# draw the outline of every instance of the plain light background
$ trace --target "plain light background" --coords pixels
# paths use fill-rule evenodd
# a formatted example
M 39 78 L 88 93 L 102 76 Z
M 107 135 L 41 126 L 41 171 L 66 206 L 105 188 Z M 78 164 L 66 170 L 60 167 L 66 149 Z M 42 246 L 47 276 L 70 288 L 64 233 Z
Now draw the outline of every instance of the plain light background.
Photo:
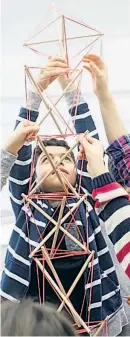
M 4 143 L 12 131 L 16 116 L 18 114 L 20 106 L 24 104 L 25 100 L 24 73 L 24 64 L 31 65 L 42 61 L 38 56 L 25 48 L 23 44 L 34 31 L 36 27 L 44 27 L 46 23 L 55 19 L 51 10 L 52 6 L 52 1 L 48 0 L 2 0 L 2 31 L 1 29 L 2 36 L 2 116 L 1 120 L 2 130 L 2 143 Z M 130 13 L 130 0 L 82 0 L 78 1 L 68 0 L 56 0 L 55 4 L 63 13 L 76 19 L 81 20 L 105 34 L 101 42 L 97 44 L 96 49 L 92 50 L 103 56 L 108 66 L 110 87 L 116 101 L 120 113 L 129 131 L 130 125 L 130 33 L 130 23 L 129 19 Z M 89 74 L 85 73 L 83 78 L 82 87 L 83 94 L 90 107 L 104 145 L 107 146 L 107 141 L 106 139 L 98 103 L 92 91 L 91 80 Z M 14 218 L 11 209 L 7 187 L 5 187 L 1 194 L 2 216 L 2 232 L 1 241 L 4 249 L 7 245 L 14 222 Z M 51 97 L 55 100 L 60 91 L 58 85 L 53 85 L 50 89 Z M 55 130 L 49 119 L 42 127 L 42 134 L 49 128 L 50 131 L 55 133 Z M 75 24 L 69 24 L 69 36 L 75 36 L 76 32 Z M 63 100 L 58 108 L 63 112 L 64 116 L 67 116 L 67 108 Z M 47 62 L 47 57 L 43 57 L 43 65 Z M 44 30 L 43 39 L 47 39 L 47 34 Z M 52 37 L 56 35 L 56 30 L 52 30 Z M 74 46 L 74 53 L 78 52 L 76 44 Z M 52 54 L 55 55 L 55 49 L 52 48 Z M 44 111 L 43 105 L 41 108 L 41 115 Z M 46 54 L 49 52 L 49 46 L 48 50 L 44 49 Z M 83 29 L 83 35 L 88 30 Z

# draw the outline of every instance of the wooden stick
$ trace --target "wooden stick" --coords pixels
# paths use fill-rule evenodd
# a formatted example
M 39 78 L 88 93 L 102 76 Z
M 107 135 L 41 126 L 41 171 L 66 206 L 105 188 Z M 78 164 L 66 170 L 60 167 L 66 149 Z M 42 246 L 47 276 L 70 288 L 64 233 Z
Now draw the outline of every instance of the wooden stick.
M 24 43 L 23 47 L 24 46 L 27 47 L 27 46 L 36 45 L 48 43 L 58 42 L 59 40 L 60 39 L 56 39 L 52 40 L 45 40 L 37 42 L 29 43 Z M 67 37 L 66 40 L 72 40 L 85 38 L 92 37 L 101 36 L 105 35 L 102 33 L 98 33 L 100 34 L 95 34 L 85 35 L 73 37 Z
M 58 19 L 62 16 L 61 15 L 57 17 L 56 16 L 55 20 L 54 20 L 45 26 L 44 26 L 42 30 L 41 28 L 39 32 L 38 30 L 37 34 L 36 32 L 32 35 L 29 37 L 27 42 L 25 42 L 23 46 L 25 46 L 28 42 L 29 40 L 33 39 L 39 34 L 49 27 L 58 20 L 60 20 Z
M 36 204 L 30 199 L 26 195 L 22 194 L 22 195 L 27 201 L 27 202 L 37 209 L 40 213 L 44 216 L 56 226 L 57 224 L 57 222 L 48 214 Z
M 59 180 L 62 186 L 62 187 L 66 194 L 68 194 L 68 191 L 61 177 L 61 176 L 57 170 L 55 165 L 51 157 L 46 149 L 46 145 L 45 147 L 44 142 L 43 143 L 38 135 L 37 138 L 43 151 L 44 151 L 53 169 L 57 176 L 57 177 Z
M 73 213 L 76 208 L 82 203 L 87 196 L 87 194 L 84 194 L 72 208 L 70 212 L 69 210 L 68 213 L 62 218 L 61 223 L 61 224 L 65 223 L 63 222 L 67 220 L 66 219 L 70 216 L 68 215 L 71 215 L 71 213 Z
M 94 337 L 98 336 L 101 331 L 103 328 L 106 322 L 106 320 L 104 320 L 99 327 L 93 336 Z
M 25 70 L 26 71 L 29 78 L 33 83 L 33 84 L 37 90 L 39 95 L 46 106 L 49 110 L 47 112 L 44 117 L 42 117 L 38 123 L 40 126 L 41 124 L 50 113 L 58 129 L 61 134 L 63 133 L 55 117 L 52 112 L 52 110 L 57 114 L 59 115 L 57 116 L 61 116 L 60 117 L 64 122 L 64 120 L 60 113 L 56 107 L 56 104 L 53 104 L 49 98 L 44 92 L 44 97 L 43 95 L 40 90 L 40 89 L 37 84 L 28 68 L 25 66 L 26 67 Z M 73 132 L 69 125 L 68 124 L 68 128 L 73 135 Z M 29 70 L 26 70 L 27 69 Z
M 65 123 L 64 119 L 56 107 L 55 103 L 54 105 L 53 103 L 47 95 L 46 98 L 50 107 L 50 112 L 54 111 L 56 114 L 57 115 L 61 118 L 59 119 L 63 119 L 62 120 L 65 124 L 65 125 L 68 123 Z M 69 125 L 68 124 L 68 128 L 73 135 L 73 132 Z M 53 117 L 55 118 L 54 114 Z M 41 125 L 41 120 L 40 123 Z M 44 95 L 45 97 L 45 94 Z
M 46 249 L 45 248 L 45 247 L 40 248 L 42 249 L 43 254 L 45 257 L 46 261 L 48 264 L 48 265 L 50 268 L 60 289 L 65 295 L 67 295 L 63 286 L 57 273 L 52 263 L 48 253 Z
M 64 95 L 69 89 L 76 80 L 82 73 L 83 70 L 80 70 L 77 75 L 77 72 L 76 74 L 72 80 L 70 82 L 63 91 L 61 95 L 57 100 L 55 103 L 55 107 L 57 105 Z M 42 123 L 48 115 L 49 114 L 51 109 L 49 109 L 45 116 L 40 119 L 39 124 L 40 126 Z M 71 132 L 73 133 L 72 129 Z M 70 127 L 69 128 L 70 130 Z
M 76 311 L 72 304 L 67 300 L 65 296 L 59 288 L 55 282 L 46 270 L 44 267 L 44 274 L 47 279 L 50 283 L 55 289 L 59 295 L 64 301 L 73 314 L 76 318 L 80 325 L 83 326 L 86 331 L 86 332 L 90 333 L 90 329 L 88 327 Z M 43 267 L 40 261 L 36 258 L 35 260 L 39 267 L 42 272 L 43 272 Z
M 64 16 L 61 12 L 61 21 L 59 25 L 59 21 L 56 22 L 57 28 L 57 33 L 59 38 L 57 42 L 59 41 L 59 45 L 61 53 L 61 56 L 64 57 L 65 57 L 64 41 L 64 33 L 63 18 Z M 57 12 L 56 7 L 57 6 L 53 5 L 53 10 L 54 16 L 57 16 Z
M 35 88 L 37 89 L 38 93 L 45 105 L 48 109 L 50 108 L 49 101 L 45 95 L 45 92 L 43 97 L 43 94 L 41 92 L 39 87 L 36 82 L 27 66 L 25 64 L 25 71 L 27 74 L 29 78 L 29 80 L 30 78 Z M 51 116 L 53 119 L 58 129 L 61 134 L 63 133 L 56 119 L 55 118 L 55 117 L 52 112 L 52 108 L 51 107 L 50 112 Z
M 28 202 L 30 204 L 35 208 L 52 223 L 55 225 L 53 226 L 57 226 L 57 222 L 51 217 L 43 210 L 30 199 L 25 195 L 23 193 L 22 195 Z M 79 246 L 82 250 L 86 251 L 86 247 L 74 237 L 65 229 L 61 226 L 60 225 L 60 230 L 66 235 Z M 44 239 L 39 243 L 39 244 L 33 251 L 33 252 L 28 256 L 32 258 L 37 251 L 42 247 Z M 68 212 L 66 218 L 69 216 L 70 212 Z M 54 234 L 54 231 L 53 232 Z
M 58 26 L 58 21 L 57 24 L 57 28 L 59 29 L 57 29 L 59 36 L 59 44 L 62 58 L 63 57 L 65 57 L 64 41 L 64 32 L 63 21 L 63 17 L 64 17 L 62 13 L 61 17 L 61 21 L 62 19 L 61 24 L 62 25 Z
M 48 264 L 48 265 L 50 268 L 60 289 L 62 291 L 65 296 L 67 296 L 67 295 L 63 286 L 57 273 L 52 263 L 48 253 L 45 248 L 45 247 L 40 248 L 42 249 L 43 254 L 45 257 L 46 261 Z M 70 300 L 69 301 L 71 304 Z M 72 314 L 73 316 L 73 311 Z
M 62 41 L 64 53 L 63 55 L 67 60 L 67 66 L 69 69 L 69 63 L 68 52 L 67 48 L 68 50 L 67 45 L 66 30 L 65 17 L 63 14 L 62 19 Z M 68 77 L 69 79 L 69 74 L 67 75 Z
M 61 53 L 62 57 L 66 57 L 66 48 L 67 50 L 66 41 L 66 35 L 65 22 L 64 15 L 62 15 L 61 18 L 62 21 L 61 26 L 61 37 L 60 41 Z
M 42 178 L 41 179 L 31 191 L 30 191 L 29 195 L 30 197 L 33 193 L 34 194 L 38 187 L 40 187 L 45 179 L 53 172 L 53 169 L 52 169 Z M 67 156 L 72 152 L 77 145 L 78 145 L 79 141 L 77 140 L 73 146 L 69 149 L 68 150 L 57 163 L 55 166 L 57 168 L 62 162 L 66 157 Z M 88 132 L 88 130 L 86 130 L 86 133 L 85 131 L 84 136 L 86 136 Z
M 48 99 L 50 104 L 52 108 L 48 110 L 48 111 L 44 117 L 42 117 L 38 123 L 40 126 L 41 124 L 46 117 L 47 117 L 50 112 L 50 110 L 54 110 L 58 118 L 62 119 L 61 120 L 65 125 L 66 127 L 67 125 L 67 128 L 70 132 L 70 134 L 71 132 L 73 136 L 73 131 L 69 125 L 67 123 L 64 118 L 60 113 L 58 109 L 57 110 L 55 103 L 54 105 L 50 99 L 49 97 Z M 64 137 L 65 139 L 65 136 Z
M 46 242 L 46 240 L 47 242 L 49 238 L 55 233 L 56 229 L 56 227 L 54 227 L 46 236 L 39 244 L 30 254 L 29 257 L 32 258 L 37 252 Z M 81 244 L 80 246 L 83 250 L 87 250 L 86 249 L 82 244 L 82 248 L 81 246 Z
M 75 279 L 66 295 L 67 300 L 68 299 L 73 291 L 76 285 L 84 272 L 87 266 L 92 258 L 94 254 L 94 252 L 93 250 L 82 267 L 79 273 Z M 64 305 L 64 300 L 60 305 L 57 311 L 60 312 L 62 309 Z
M 72 192 L 74 195 L 75 193 L 76 198 L 78 198 L 79 200 L 80 196 L 79 195 L 71 184 L 63 173 L 63 172 L 59 170 L 62 176 L 69 188 Z
M 56 229 L 56 227 L 54 227 L 45 237 L 35 249 L 30 253 L 29 257 L 32 258 L 37 252 L 46 242 L 46 240 L 47 242 L 49 238 L 55 233 Z
M 50 258 L 52 256 L 53 252 L 53 251 L 55 248 L 56 243 L 58 235 L 59 229 L 60 229 L 61 221 L 65 205 L 66 199 L 66 197 L 63 197 L 61 204 L 61 206 L 60 210 L 57 224 L 56 229 L 54 236 L 51 250 L 50 254 Z
M 64 123 L 67 127 L 67 128 L 72 134 L 73 136 L 73 130 L 71 128 L 64 119 L 58 110 L 59 109 L 54 110 L 57 111 L 57 115 L 59 115 L 56 117 L 60 117 L 60 118 Z M 40 119 L 38 122 L 39 125 L 43 124 L 42 123 L 50 113 L 50 110 L 53 110 L 53 108 L 52 109 L 49 109 L 46 114 L 42 117 Z M 51 103 L 52 107 L 55 107 L 56 105 L 57 104 L 53 104 L 50 99 L 49 99 Z

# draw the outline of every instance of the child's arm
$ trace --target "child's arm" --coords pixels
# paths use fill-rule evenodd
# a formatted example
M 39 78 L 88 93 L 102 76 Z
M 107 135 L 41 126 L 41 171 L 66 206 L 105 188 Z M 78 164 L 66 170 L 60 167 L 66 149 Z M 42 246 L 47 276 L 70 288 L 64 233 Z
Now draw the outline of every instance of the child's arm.
M 105 129 L 109 144 L 110 144 L 123 135 L 127 133 L 127 131 L 121 119 L 117 109 L 115 103 L 109 90 L 108 81 L 108 75 L 107 68 L 102 58 L 96 55 L 91 54 L 86 56 L 85 55 L 84 60 L 85 64 L 88 63 L 88 66 L 84 66 L 91 74 L 92 78 L 93 88 L 94 92 L 98 99 L 101 111 Z
M 77 134 L 82 133 L 83 133 L 87 130 L 88 130 L 90 135 L 98 140 L 99 136 L 97 130 L 90 111 L 88 105 L 85 101 L 81 94 L 82 93 L 78 93 L 77 88 L 77 83 L 74 83 L 71 87 L 69 92 L 65 93 L 65 97 L 69 110 L 70 115 L 71 113 L 72 120 L 74 124 L 75 128 Z M 81 190 L 86 193 L 87 192 L 91 194 L 92 190 L 92 185 L 91 178 L 88 172 L 87 171 L 86 160 L 78 160 L 77 177 L 78 186 L 80 183 L 81 185 Z M 59 81 L 61 86 L 63 90 L 64 90 L 68 83 L 68 79 L 66 75 L 65 75 L 61 77 L 60 76 Z M 69 78 L 70 82 L 71 78 Z M 78 106 L 77 104 L 78 101 Z M 82 175 L 82 180 L 81 178 Z
M 107 173 L 93 179 L 93 197 L 95 200 L 95 210 L 99 217 L 105 224 L 108 236 L 109 236 L 114 246 L 115 251 L 118 261 L 121 265 L 128 277 L 130 278 L 130 207 L 129 196 L 125 190 L 115 181 L 113 176 Z
M 1 185 L 0 189 L 2 189 L 5 184 L 6 186 L 7 177 L 8 179 L 9 175 L 10 171 L 16 160 L 17 156 L 14 155 L 8 152 L 4 149 L 2 149 L 1 152 Z
M 26 115 L 26 109 L 22 108 L 20 112 L 20 117 L 25 119 L 19 123 L 18 123 L 8 142 L 5 147 L 6 153 L 9 153 L 16 157 L 15 162 L 10 172 L 9 183 L 10 196 L 12 205 L 16 218 L 17 218 L 20 210 L 23 205 L 23 201 L 21 195 L 22 193 L 27 194 L 28 190 L 30 175 L 32 148 L 30 141 L 34 139 L 39 129 L 38 125 L 36 123 L 25 120 Z M 35 121 L 38 112 L 32 111 L 31 116 L 31 120 Z
M 25 141 L 27 137 L 29 137 L 31 131 L 33 134 L 39 129 L 38 126 L 32 125 L 25 126 L 24 123 L 21 122 L 19 125 L 12 134 L 8 140 L 7 144 L 4 147 L 1 151 L 1 189 L 2 189 L 4 185 L 5 185 L 11 169 L 15 163 L 15 162 L 17 158 L 17 154 L 20 149 Z M 32 135 L 30 139 L 30 141 L 34 139 L 33 138 L 34 136 Z
M 88 170 L 93 180 L 92 182 L 93 190 L 92 194 L 95 201 L 95 209 L 100 219 L 105 223 L 107 232 L 114 246 L 117 258 L 119 262 L 122 266 L 128 276 L 130 277 L 130 207 L 129 196 L 126 192 L 115 180 L 113 176 L 109 174 L 104 164 L 103 157 L 103 147 L 99 141 L 90 137 L 85 138 L 82 136 L 78 136 L 79 140 L 81 144 L 81 149 L 80 147 L 81 155 L 84 149 L 86 157 L 88 161 Z
M 130 187 L 130 135 L 128 135 L 124 123 L 123 123 L 117 110 L 117 108 L 112 96 L 109 90 L 108 83 L 107 69 L 105 64 L 101 58 L 95 55 L 87 55 L 84 59 L 85 65 L 87 61 L 89 66 L 85 66 L 91 74 L 93 83 L 93 88 L 95 93 L 98 98 L 103 120 L 105 129 L 109 144 L 110 144 L 109 148 L 107 149 L 107 153 L 109 157 L 109 165 L 110 169 L 116 180 L 126 186 Z
M 122 136 L 116 140 L 108 147 L 107 151 L 106 151 L 109 157 L 109 167 L 110 171 L 114 176 L 117 182 L 121 183 L 126 189 L 127 186 L 127 189 L 130 193 L 130 134 L 127 134 Z
M 70 107 L 69 111 L 72 117 L 72 119 L 74 123 L 75 129 L 77 134 L 82 133 L 83 133 L 87 130 L 89 131 L 89 135 L 96 139 L 100 139 L 94 122 L 90 111 L 88 105 L 85 101 L 83 103 L 83 99 L 80 93 L 79 101 L 76 113 L 76 117 L 75 114 L 76 106 L 72 108 L 71 109 L 70 102 L 70 95 L 72 96 L 72 93 L 70 94 L 69 93 L 65 95 L 67 99 L 69 107 Z M 86 193 L 88 192 L 91 196 L 92 190 L 92 180 L 88 172 L 86 162 L 86 158 L 85 160 L 81 159 L 82 160 L 78 159 L 77 168 L 77 182 L 79 187 L 80 185 L 80 190 Z M 76 94 L 76 90 L 75 93 L 73 91 L 73 95 Z
M 65 93 L 65 97 L 72 119 L 73 122 L 75 127 L 76 133 L 83 133 L 87 130 L 88 130 L 90 135 L 95 138 L 97 139 L 99 138 L 97 130 L 87 103 L 85 101 L 77 87 L 78 85 L 76 80 L 71 86 L 69 89 L 69 91 Z M 58 80 L 62 89 L 63 91 L 69 83 L 73 78 L 73 75 L 68 77 L 67 76 L 66 74 L 62 74 L 62 76 L 59 76 Z

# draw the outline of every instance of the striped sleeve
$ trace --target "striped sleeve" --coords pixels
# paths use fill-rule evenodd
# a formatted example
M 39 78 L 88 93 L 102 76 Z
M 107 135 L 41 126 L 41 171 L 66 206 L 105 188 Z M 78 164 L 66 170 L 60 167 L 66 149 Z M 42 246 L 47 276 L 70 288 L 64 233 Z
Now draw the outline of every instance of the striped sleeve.
M 130 187 L 130 134 L 126 135 L 125 135 L 116 140 L 108 147 L 107 152 L 107 153 L 109 157 L 109 168 L 116 180 L 124 186 Z
M 76 90 L 69 93 L 69 91 L 65 96 L 69 108 L 69 112 L 71 115 L 72 120 L 77 134 L 82 133 L 83 133 L 87 130 L 89 131 L 89 135 L 94 138 L 99 139 L 98 133 L 90 111 L 88 105 L 84 100 L 84 99 L 81 94 L 82 93 L 79 93 L 79 97 L 77 97 L 77 92 Z M 87 164 L 86 160 L 78 160 L 77 167 L 77 182 L 79 187 L 81 187 L 82 192 L 91 194 L 92 192 L 92 185 L 91 178 L 88 172 L 87 171 Z M 78 105 L 76 105 L 76 102 L 78 102 Z
M 16 219 L 17 219 L 22 206 L 23 206 L 23 200 L 21 195 L 22 193 L 27 194 L 28 192 L 29 183 L 32 158 L 32 144 L 30 143 L 25 143 L 18 153 L 18 156 L 13 167 L 12 168 L 10 172 L 9 181 L 9 192 L 12 206 Z M 17 119 L 15 127 L 19 124 L 19 122 L 25 120 L 23 119 L 27 119 L 27 111 L 25 108 L 21 108 L 20 113 Z M 34 111 L 30 111 L 31 121 L 35 122 L 38 116 L 38 112 Z
M 93 197 L 95 201 L 95 208 L 96 212 L 100 218 L 105 224 L 108 236 L 109 236 L 114 246 L 115 252 L 118 260 L 128 277 L 130 278 L 130 201 L 129 203 L 130 198 L 126 191 L 122 188 L 120 184 L 118 184 L 108 172 L 102 175 L 93 179 Z

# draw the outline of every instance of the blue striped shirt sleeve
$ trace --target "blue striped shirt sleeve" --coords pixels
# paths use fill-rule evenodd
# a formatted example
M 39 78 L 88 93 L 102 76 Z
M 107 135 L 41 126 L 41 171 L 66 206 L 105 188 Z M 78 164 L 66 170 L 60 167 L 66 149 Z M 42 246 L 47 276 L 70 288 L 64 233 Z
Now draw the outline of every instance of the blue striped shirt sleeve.
M 22 193 L 27 194 L 28 194 L 28 190 L 30 177 L 30 173 L 32 160 L 32 144 L 30 143 L 25 143 L 18 153 L 18 156 L 16 161 L 10 172 L 9 183 L 9 191 L 12 207 L 16 218 L 17 220 L 20 211 L 23 205 L 23 199 L 21 195 Z M 19 123 L 19 122 L 25 119 L 27 119 L 27 109 L 23 108 L 21 108 L 19 116 L 16 122 L 15 128 Z M 35 122 L 38 116 L 38 112 L 34 111 L 31 111 L 30 115 L 31 121 Z

